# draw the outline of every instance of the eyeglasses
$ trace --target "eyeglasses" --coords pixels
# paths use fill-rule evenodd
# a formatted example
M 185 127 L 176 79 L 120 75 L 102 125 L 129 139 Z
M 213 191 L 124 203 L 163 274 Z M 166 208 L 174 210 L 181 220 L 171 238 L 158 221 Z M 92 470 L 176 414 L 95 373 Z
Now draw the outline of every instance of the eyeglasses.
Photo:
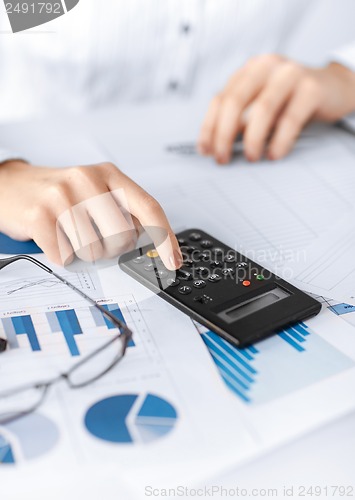
M 100 311 L 105 318 L 120 330 L 118 334 L 73 365 L 69 370 L 54 377 L 49 380 L 16 387 L 6 391 L 0 392 L 0 424 L 4 424 L 26 415 L 36 410 L 43 402 L 51 386 L 60 381 L 65 381 L 71 389 L 84 388 L 99 379 L 115 367 L 124 357 L 128 345 L 133 335 L 131 330 L 110 311 L 105 308 L 64 278 L 58 275 L 51 269 L 33 257 L 26 255 L 19 255 L 4 259 L 0 259 L 0 270 L 11 264 L 21 260 L 25 260 L 37 266 L 54 277 L 74 291 Z

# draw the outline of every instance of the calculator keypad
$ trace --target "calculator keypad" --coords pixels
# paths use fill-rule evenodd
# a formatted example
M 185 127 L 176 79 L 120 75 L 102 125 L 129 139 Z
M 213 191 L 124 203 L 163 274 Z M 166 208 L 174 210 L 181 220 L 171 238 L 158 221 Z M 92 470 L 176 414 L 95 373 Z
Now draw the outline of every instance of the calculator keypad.
M 155 283 L 169 294 L 177 296 L 181 300 L 189 302 L 193 301 L 202 306 L 218 304 L 225 301 L 227 297 L 233 298 L 247 293 L 251 290 L 265 286 L 267 279 L 264 275 L 264 270 L 259 267 L 251 268 L 253 263 L 249 262 L 236 251 L 227 246 L 223 246 L 208 235 L 198 231 L 191 231 L 179 235 L 178 240 L 183 257 L 183 266 L 175 272 L 166 269 L 156 251 L 151 248 L 144 253 L 132 259 L 133 266 L 137 266 L 137 271 L 144 274 L 148 280 Z
M 183 258 L 183 265 L 178 271 L 167 270 L 152 244 L 132 251 L 120 257 L 119 265 L 123 270 L 168 301 L 213 331 L 235 344 L 242 347 L 266 337 L 291 322 L 304 319 L 318 313 L 321 306 L 307 295 L 246 257 L 199 229 L 190 229 L 177 235 Z

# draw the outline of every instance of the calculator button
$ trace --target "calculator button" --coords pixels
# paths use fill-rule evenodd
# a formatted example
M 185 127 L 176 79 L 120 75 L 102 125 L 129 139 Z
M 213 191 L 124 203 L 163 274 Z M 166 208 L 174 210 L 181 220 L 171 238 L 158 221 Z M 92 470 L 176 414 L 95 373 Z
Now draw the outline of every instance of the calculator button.
M 190 272 L 180 269 L 178 269 L 176 274 L 177 278 L 181 280 L 188 281 L 192 280 L 192 275 Z
M 183 265 L 187 267 L 192 267 L 194 263 L 195 262 L 191 259 L 188 258 L 183 260 Z
M 144 265 L 144 269 L 147 271 L 153 271 L 154 269 L 154 265 L 153 263 L 149 263 L 149 264 Z
M 242 263 L 238 263 L 238 267 L 240 268 L 244 268 L 248 267 L 248 264 L 245 262 L 240 262 Z
M 251 283 L 249 280 L 245 280 L 242 282 L 243 286 L 248 287 L 252 284 Z
M 263 281 L 265 279 L 263 275 L 260 274 L 256 276 L 256 279 L 259 281 Z
M 187 245 L 187 240 L 183 238 L 179 238 L 178 241 L 179 245 L 182 246 Z
M 196 302 L 203 304 L 205 304 L 212 301 L 213 299 L 207 295 L 203 294 L 205 295 L 196 296 L 193 300 Z
M 210 272 L 210 270 L 208 268 L 201 266 L 195 268 L 195 271 L 197 275 L 203 278 L 207 278 L 209 276 Z
M 200 259 L 198 260 L 205 262 L 209 262 L 211 259 L 211 255 L 210 251 L 204 251 L 200 253 L 198 258 Z
M 191 252 L 190 257 L 193 261 L 194 262 L 196 263 L 200 261 L 201 259 L 201 252 L 198 250 L 193 250 L 195 251 Z
M 212 249 L 212 253 L 216 256 L 220 256 L 224 254 L 224 249 L 223 249 L 219 247 L 216 247 Z
M 145 262 L 145 257 L 143 256 L 139 256 L 133 259 L 133 263 L 137 264 L 141 264 Z
M 204 288 L 206 286 L 206 282 L 203 280 L 197 280 L 193 282 L 193 286 L 196 288 Z
M 221 280 L 221 276 L 217 274 L 211 274 L 208 279 L 211 282 L 215 283 Z
M 225 256 L 224 261 L 226 263 L 232 263 L 236 262 L 237 258 L 238 257 L 234 254 L 230 253 Z
M 201 234 L 197 232 L 193 232 L 189 234 L 189 239 L 192 241 L 199 241 L 201 238 Z
M 218 260 L 215 260 L 211 262 L 211 267 L 214 268 L 222 268 L 223 266 L 223 262 Z
M 213 244 L 211 240 L 205 239 L 200 242 L 201 247 L 206 249 L 208 248 L 212 248 Z
M 192 288 L 190 286 L 184 285 L 180 287 L 179 287 L 178 291 L 180 291 L 178 292 L 184 295 L 190 294 L 192 292 Z
M 188 245 L 186 246 L 182 246 L 181 248 L 181 252 L 184 254 L 190 255 L 191 254 L 196 250 L 197 250 L 197 247 Z
M 180 284 L 180 280 L 176 278 L 170 278 L 168 279 L 167 280 L 167 285 L 170 287 L 174 287 L 179 285 Z
M 164 270 L 159 270 L 155 272 L 157 278 L 166 278 L 168 276 L 168 272 Z
M 149 250 L 148 250 L 146 254 L 149 258 L 157 258 L 159 255 L 157 250 L 153 249 Z
M 228 267 L 230 268 L 224 268 L 222 271 L 222 275 L 224 276 L 228 276 L 232 277 L 233 276 L 235 272 L 234 268 Z

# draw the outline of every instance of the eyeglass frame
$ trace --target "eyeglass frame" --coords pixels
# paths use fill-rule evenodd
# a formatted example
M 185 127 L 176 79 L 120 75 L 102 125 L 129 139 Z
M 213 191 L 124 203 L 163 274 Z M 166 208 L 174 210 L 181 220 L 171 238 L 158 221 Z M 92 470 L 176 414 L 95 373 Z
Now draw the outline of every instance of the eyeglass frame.
M 27 415 L 38 409 L 44 401 L 50 387 L 61 380 L 65 380 L 71 389 L 77 389 L 85 387 L 91 384 L 101 378 L 117 365 L 123 359 L 129 343 L 133 336 L 132 330 L 122 321 L 117 318 L 109 311 L 64 278 L 56 273 L 50 268 L 30 255 L 18 255 L 4 259 L 0 259 L 0 271 L 7 266 L 20 260 L 25 260 L 30 262 L 55 277 L 61 282 L 70 288 L 94 306 L 113 324 L 119 329 L 120 333 L 81 359 L 68 370 L 54 377 L 50 380 L 16 387 L 8 391 L 0 392 L 0 399 L 6 397 L 31 389 L 43 389 L 43 394 L 37 403 L 27 410 L 14 414 L 6 419 L 2 419 L 0 414 L 0 425 L 7 423 Z M 100 353 L 118 340 L 123 340 L 122 349 L 120 354 L 103 372 L 80 384 L 75 384 L 71 382 L 70 375 L 77 369 Z

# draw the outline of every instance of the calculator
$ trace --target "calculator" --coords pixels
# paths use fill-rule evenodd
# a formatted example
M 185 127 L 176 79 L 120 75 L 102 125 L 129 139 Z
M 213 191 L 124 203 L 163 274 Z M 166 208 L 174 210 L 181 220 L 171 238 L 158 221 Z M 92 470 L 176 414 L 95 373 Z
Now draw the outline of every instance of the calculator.
M 152 244 L 129 252 L 120 257 L 119 262 L 121 269 L 198 322 L 238 347 L 242 348 L 263 339 L 284 328 L 318 314 L 322 305 L 316 300 L 294 286 L 200 229 L 190 229 L 176 234 L 183 257 L 183 265 L 178 271 L 170 271 L 165 267 Z

